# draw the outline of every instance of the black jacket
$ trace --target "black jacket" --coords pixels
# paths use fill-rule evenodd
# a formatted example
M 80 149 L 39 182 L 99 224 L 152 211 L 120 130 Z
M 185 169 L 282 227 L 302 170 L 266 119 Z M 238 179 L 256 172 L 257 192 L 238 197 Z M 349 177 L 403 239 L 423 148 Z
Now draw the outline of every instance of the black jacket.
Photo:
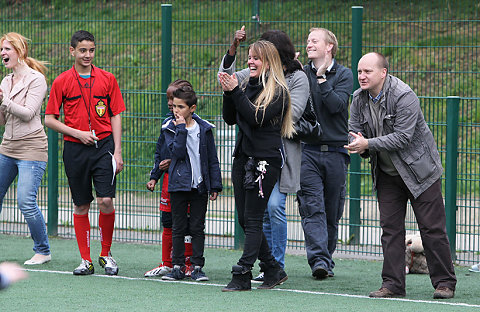
M 350 96 L 353 91 L 353 75 L 351 70 L 339 64 L 334 59 L 334 64 L 330 72 L 326 73 L 327 80 L 320 85 L 316 78 L 316 70 L 312 69 L 311 62 L 304 66 L 304 70 L 307 75 L 310 85 L 310 90 L 317 118 L 322 127 L 323 131 L 322 140 L 319 144 L 339 147 L 348 144 L 348 101 Z
M 251 78 L 243 92 L 238 86 L 230 92 L 224 92 L 223 103 L 223 119 L 229 125 L 238 124 L 239 131 L 234 152 L 235 157 L 242 153 L 249 157 L 255 157 L 261 159 L 276 159 L 281 164 L 283 152 L 282 151 L 281 128 L 288 104 L 286 96 L 279 94 L 275 97 L 273 101 L 268 105 L 264 116 L 261 108 L 256 115 L 254 102 L 263 89 L 262 83 L 258 84 L 258 79 Z

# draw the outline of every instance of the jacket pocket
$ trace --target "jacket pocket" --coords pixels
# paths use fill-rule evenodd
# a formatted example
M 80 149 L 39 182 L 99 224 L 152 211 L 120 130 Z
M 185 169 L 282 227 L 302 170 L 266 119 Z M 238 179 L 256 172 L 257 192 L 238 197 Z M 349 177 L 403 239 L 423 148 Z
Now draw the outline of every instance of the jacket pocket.
M 393 132 L 393 128 L 395 123 L 396 115 L 386 114 L 383 121 L 384 129 L 385 130 L 389 133 Z
M 417 182 L 422 183 L 434 173 L 438 169 L 433 159 L 428 152 L 424 149 L 422 149 L 422 153 L 417 153 L 411 154 L 405 158 L 405 162 L 411 170 L 416 178 Z

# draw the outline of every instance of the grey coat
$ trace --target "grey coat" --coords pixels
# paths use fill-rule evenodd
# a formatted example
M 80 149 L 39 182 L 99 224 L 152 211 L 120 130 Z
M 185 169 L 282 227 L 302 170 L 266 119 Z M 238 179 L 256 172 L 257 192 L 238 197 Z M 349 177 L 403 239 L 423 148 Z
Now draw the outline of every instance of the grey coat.
M 381 103 L 379 120 L 383 120 L 383 132 L 381 136 L 374 137 L 374 124 L 369 106 L 369 93 L 360 89 L 355 90 L 350 110 L 349 130 L 356 133 L 361 132 L 364 137 L 368 139 L 369 150 L 360 156 L 371 158 L 372 174 L 375 190 L 379 167 L 378 169 L 377 151 L 387 151 L 396 169 L 415 199 L 420 195 L 442 176 L 443 169 L 434 138 L 425 121 L 418 98 L 412 89 L 402 81 L 394 76 L 388 75 L 385 81 L 383 89 L 385 100 Z
M 286 156 L 286 162 L 282 169 L 281 174 L 279 188 L 280 192 L 285 193 L 296 193 L 300 188 L 301 151 L 301 145 L 300 141 L 287 139 L 282 139 Z M 291 101 L 291 110 L 292 118 L 294 123 L 298 121 L 302 115 L 305 109 L 310 90 L 308 79 L 306 75 L 303 71 L 297 71 L 286 76 L 287 85 L 290 93 Z M 223 58 L 218 72 L 226 72 L 231 75 L 234 71 L 240 85 L 245 81 L 249 79 L 249 70 L 248 68 L 235 72 L 235 68 L 236 61 L 234 61 L 230 67 L 224 70 L 224 60 Z

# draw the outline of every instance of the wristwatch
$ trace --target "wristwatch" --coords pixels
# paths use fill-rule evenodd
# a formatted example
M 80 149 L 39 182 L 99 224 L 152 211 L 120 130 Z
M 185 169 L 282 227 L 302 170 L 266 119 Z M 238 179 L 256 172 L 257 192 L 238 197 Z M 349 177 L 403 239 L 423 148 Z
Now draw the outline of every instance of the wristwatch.
M 326 75 L 324 74 L 320 76 L 316 76 L 317 79 L 325 79 L 326 81 Z

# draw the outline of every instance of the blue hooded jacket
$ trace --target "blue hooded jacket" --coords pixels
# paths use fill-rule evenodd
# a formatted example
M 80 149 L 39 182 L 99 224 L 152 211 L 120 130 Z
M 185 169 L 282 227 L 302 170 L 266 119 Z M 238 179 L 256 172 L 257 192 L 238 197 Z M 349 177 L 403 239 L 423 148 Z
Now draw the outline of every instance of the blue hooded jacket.
M 187 191 L 191 191 L 192 175 L 192 171 L 190 161 L 187 150 L 186 142 L 188 134 L 185 123 L 175 126 L 172 118 L 162 127 L 165 134 L 165 140 L 171 155 L 171 163 L 169 169 L 168 192 Z M 198 123 L 200 130 L 200 141 L 199 148 L 200 152 L 201 170 L 203 181 L 199 186 L 198 192 L 202 193 L 222 192 L 222 181 L 217 153 L 212 130 L 215 126 L 208 122 L 203 120 L 197 115 L 193 113 L 192 118 Z

